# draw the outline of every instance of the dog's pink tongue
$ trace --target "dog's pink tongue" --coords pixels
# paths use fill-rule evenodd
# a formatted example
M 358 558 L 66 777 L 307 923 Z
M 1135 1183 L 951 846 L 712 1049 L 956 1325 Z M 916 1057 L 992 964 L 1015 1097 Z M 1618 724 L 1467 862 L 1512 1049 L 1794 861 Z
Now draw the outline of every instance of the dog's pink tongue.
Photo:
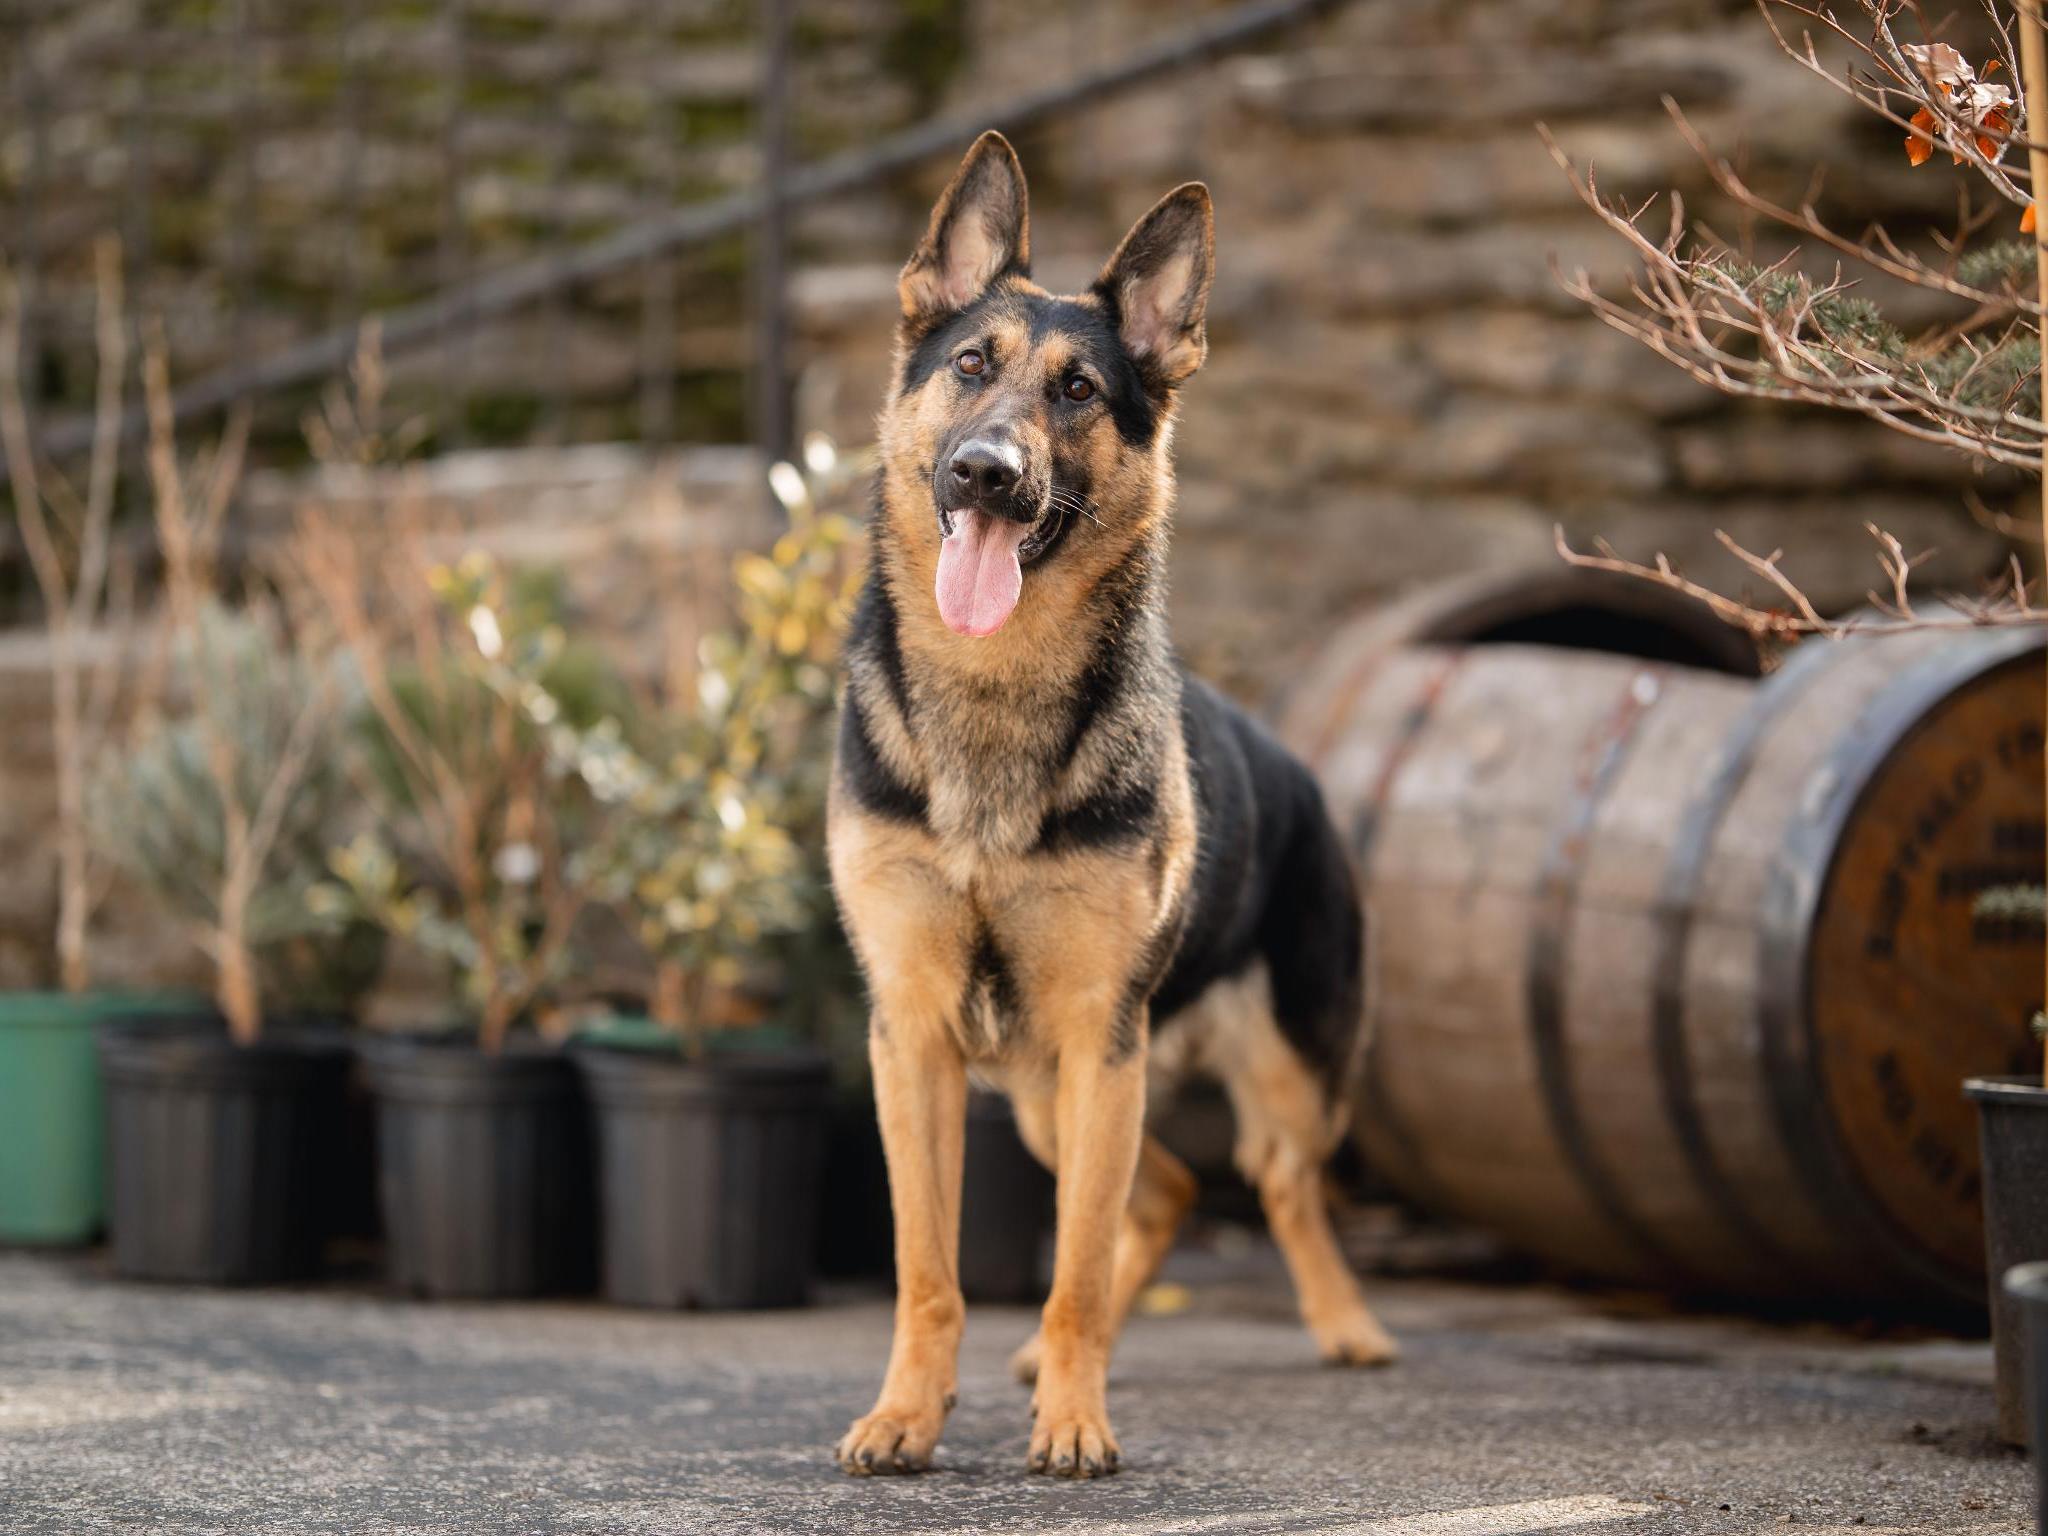
M 991 635 L 1005 623 L 1016 606 L 1021 590 L 1021 568 L 1017 552 L 1030 528 L 1026 524 L 965 509 L 957 514 L 953 533 L 942 541 L 936 580 L 936 597 L 943 620 L 958 634 L 978 637 Z

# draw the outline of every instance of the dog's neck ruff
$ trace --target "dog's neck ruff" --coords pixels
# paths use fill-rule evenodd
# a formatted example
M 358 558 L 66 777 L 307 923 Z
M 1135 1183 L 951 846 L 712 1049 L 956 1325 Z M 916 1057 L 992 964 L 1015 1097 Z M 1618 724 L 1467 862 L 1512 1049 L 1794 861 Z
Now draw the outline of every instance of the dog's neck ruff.
M 877 771 L 899 783 L 923 827 L 969 862 L 988 855 L 1023 855 L 1044 844 L 1046 826 L 1156 754 L 1161 732 L 1178 729 L 1178 681 L 1164 622 L 1164 534 L 1155 532 L 1082 589 L 1068 614 L 1032 614 L 1031 574 L 1015 618 L 987 639 L 963 639 L 940 625 L 922 571 L 879 536 L 869 595 L 848 646 L 851 704 L 873 752 Z

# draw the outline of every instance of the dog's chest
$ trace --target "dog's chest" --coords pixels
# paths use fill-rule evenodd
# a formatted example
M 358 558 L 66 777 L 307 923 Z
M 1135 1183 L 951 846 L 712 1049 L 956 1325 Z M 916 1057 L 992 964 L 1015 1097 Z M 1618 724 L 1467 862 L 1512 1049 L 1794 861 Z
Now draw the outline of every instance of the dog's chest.
M 1052 711 L 1026 701 L 954 697 L 934 701 L 921 718 L 919 736 L 925 759 L 930 830 L 953 862 L 970 867 L 986 858 L 1013 858 L 1027 854 L 1037 842 L 1040 828 L 1057 792 L 1063 766 L 1056 757 L 1062 723 Z

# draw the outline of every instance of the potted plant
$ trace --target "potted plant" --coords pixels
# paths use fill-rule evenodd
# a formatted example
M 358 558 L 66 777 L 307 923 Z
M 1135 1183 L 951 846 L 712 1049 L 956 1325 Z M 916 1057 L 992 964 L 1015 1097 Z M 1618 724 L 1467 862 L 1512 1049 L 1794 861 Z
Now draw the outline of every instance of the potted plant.
M 171 437 L 167 373 L 159 341 L 145 358 L 144 379 L 151 424 L 148 458 L 168 617 L 166 694 L 177 706 L 142 725 L 130 750 L 103 765 L 89 795 L 95 841 L 105 857 L 162 900 L 214 967 L 213 1007 L 108 1023 L 99 1049 L 108 1098 L 109 1202 L 116 1270 L 135 1279 L 255 1283 L 303 1275 L 315 1265 L 339 1191 L 331 1173 L 349 1057 L 338 1034 L 301 1027 L 267 1032 L 263 961 L 348 946 L 348 934 L 318 934 L 304 902 L 346 787 L 334 765 L 341 687 L 335 668 L 304 653 L 277 600 L 262 595 L 232 614 L 215 598 L 214 560 L 247 419 L 240 416 L 210 459 L 201 502 Z M 364 988 L 374 973 L 375 954 L 344 990 Z
M 359 780 L 375 824 L 330 855 L 331 879 L 310 898 L 323 917 L 360 916 L 449 969 L 459 1003 L 454 1017 L 408 1033 L 372 1034 L 363 1049 L 377 1110 L 380 1198 L 390 1278 L 403 1291 L 430 1296 L 504 1297 L 567 1292 L 587 1287 L 593 1264 L 588 1134 L 577 1075 L 558 1043 L 533 1027 L 563 972 L 586 894 L 570 852 L 594 835 L 582 782 L 557 766 L 545 728 L 498 685 L 506 667 L 549 679 L 552 698 L 575 701 L 604 682 L 588 654 L 565 641 L 552 583 L 505 572 L 480 553 L 441 563 L 416 508 L 403 500 L 384 507 L 373 535 L 309 508 L 297 535 L 305 576 L 354 662 L 361 692 Z M 576 709 L 560 729 L 588 722 Z
M 332 760 L 338 737 L 330 722 L 298 727 L 305 705 L 334 686 L 318 665 L 298 653 L 272 614 L 234 614 L 210 604 L 179 648 L 178 671 L 198 680 L 196 714 L 157 721 L 96 777 L 91 798 L 95 836 L 118 869 L 157 897 L 215 963 L 219 984 L 213 1004 L 113 1020 L 102 1031 L 100 1049 L 108 1106 L 110 1224 L 116 1269 L 128 1277 L 225 1283 L 282 1279 L 308 1272 L 369 1173 L 364 1147 L 344 1157 L 348 1042 L 333 1025 L 374 978 L 379 957 L 374 933 L 316 923 L 304 905 L 348 786 Z M 232 743 L 230 762 L 220 763 L 208 747 L 216 730 Z M 245 809 L 279 806 L 275 827 Z M 224 797 L 216 771 L 233 773 L 233 787 Z
M 36 452 L 21 380 L 21 301 L 11 275 L 0 265 L 0 457 L 7 465 L 15 525 L 42 603 L 50 670 L 56 872 L 53 990 L 0 993 L 0 1244 L 74 1244 L 92 1239 L 102 1222 L 103 1102 L 94 1055 L 95 1030 L 108 1017 L 191 1007 L 191 993 L 116 991 L 95 987 L 89 943 L 91 920 L 106 886 L 105 872 L 88 835 L 87 789 L 90 766 L 113 740 L 115 718 L 144 681 L 129 663 L 133 571 L 110 536 L 119 469 L 118 438 L 128 350 L 118 245 L 107 239 L 95 251 L 98 290 L 95 428 L 86 481 L 78 487 Z
M 851 589 L 852 523 L 820 509 L 793 466 L 776 465 L 773 480 L 792 520 L 769 554 L 742 554 L 732 570 L 738 624 L 670 648 L 671 663 L 630 711 L 587 730 L 555 732 L 556 748 L 609 813 L 587 860 L 593 888 L 620 916 L 645 955 L 650 979 L 642 1011 L 610 1018 L 583 1034 L 578 1053 L 598 1121 L 605 1295 L 624 1304 L 721 1308 L 787 1306 L 806 1300 L 816 1245 L 816 1204 L 823 1166 L 829 1062 L 794 1029 L 760 1024 L 732 1005 L 751 977 L 785 964 L 832 919 L 823 876 L 822 820 L 833 711 L 832 664 Z M 528 713 L 552 724 L 568 714 L 542 679 L 518 679 Z M 810 992 L 801 976 L 773 990 L 801 1007 Z M 821 473 L 832 457 L 814 441 L 810 454 Z M 679 601 L 663 605 L 672 618 L 693 610 Z

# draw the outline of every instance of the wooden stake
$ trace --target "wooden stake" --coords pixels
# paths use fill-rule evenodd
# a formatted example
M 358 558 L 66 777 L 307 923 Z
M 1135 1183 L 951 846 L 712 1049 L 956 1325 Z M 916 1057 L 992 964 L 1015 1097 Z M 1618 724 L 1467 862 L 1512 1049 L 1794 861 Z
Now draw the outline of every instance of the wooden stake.
M 2048 45 L 2039 0 L 2019 0 L 2019 22 L 2021 67 L 2026 111 L 2025 130 L 2029 148 L 2030 191 L 2036 202 L 2037 277 L 2041 302 L 2048 307 L 2048 262 L 2042 262 L 2042 238 L 2038 200 L 2048 188 L 2048 115 Z M 2044 445 L 2044 459 L 2041 485 L 2044 558 L 2048 558 L 2048 445 Z M 2044 1008 L 2048 1008 L 2048 944 L 2044 944 Z M 2044 753 L 2043 771 L 2044 793 L 2048 793 L 2048 753 Z M 2048 1088 L 2048 1060 L 2044 1060 L 2043 1083 Z

